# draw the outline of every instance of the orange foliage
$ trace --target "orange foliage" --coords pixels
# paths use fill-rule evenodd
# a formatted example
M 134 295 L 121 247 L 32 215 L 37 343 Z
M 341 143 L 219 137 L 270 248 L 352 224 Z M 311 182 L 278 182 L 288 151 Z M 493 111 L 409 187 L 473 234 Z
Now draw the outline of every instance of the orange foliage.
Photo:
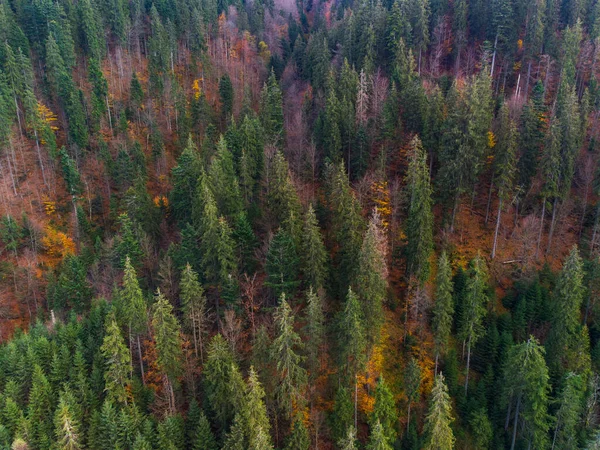
M 375 402 L 374 394 L 377 381 L 381 372 L 384 360 L 383 355 L 383 346 L 380 343 L 373 348 L 370 359 L 367 364 L 366 372 L 358 375 L 358 406 L 360 410 L 366 414 L 370 414 L 373 410 Z
M 149 388 L 158 396 L 163 392 L 163 378 L 161 372 L 158 367 L 157 358 L 158 356 L 154 340 L 151 338 L 143 341 L 144 352 L 142 358 L 146 366 L 145 373 L 145 385 Z
M 52 125 L 57 121 L 57 116 L 47 107 L 42 103 L 38 101 L 38 113 L 41 119 L 49 125 L 51 130 L 56 131 L 59 129 L 56 125 Z
M 53 258 L 49 263 L 49 265 L 54 266 L 66 256 L 75 252 L 75 245 L 72 239 L 68 237 L 65 233 L 59 231 L 48 225 L 45 229 L 45 234 L 42 238 L 41 242 L 48 255 Z
M 388 185 L 387 181 L 375 181 L 371 187 L 372 194 L 374 203 L 378 213 L 380 214 L 382 225 L 387 229 L 389 225 L 389 220 L 391 216 L 392 210 Z

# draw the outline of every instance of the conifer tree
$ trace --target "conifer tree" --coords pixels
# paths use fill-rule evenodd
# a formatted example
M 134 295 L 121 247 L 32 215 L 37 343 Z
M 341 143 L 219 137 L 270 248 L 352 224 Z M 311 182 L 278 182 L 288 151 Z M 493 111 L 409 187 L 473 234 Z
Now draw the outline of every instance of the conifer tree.
M 280 410 L 288 419 L 292 420 L 294 404 L 297 408 L 305 402 L 304 393 L 307 381 L 306 371 L 301 364 L 304 358 L 298 353 L 302 346 L 301 338 L 294 329 L 294 315 L 283 293 L 280 299 L 280 304 L 274 315 L 277 334 L 272 344 L 271 352 L 273 361 L 276 361 L 277 375 L 277 384 L 275 393 Z
M 370 420 L 372 428 L 377 422 L 381 425 L 383 433 L 390 445 L 394 443 L 397 436 L 397 432 L 396 428 L 398 419 L 398 414 L 395 403 L 394 397 L 383 377 L 381 374 L 375 390 L 375 402 L 373 411 Z
M 105 335 L 102 345 L 100 349 L 105 360 L 105 368 L 104 376 L 107 395 L 107 398 L 114 403 L 127 405 L 130 394 L 131 380 L 130 376 L 132 370 L 130 353 L 127 348 L 113 313 L 107 317 Z
M 544 357 L 544 349 L 535 338 L 530 337 L 528 341 L 510 348 L 505 362 L 503 387 L 504 389 L 503 400 L 507 406 L 507 425 L 512 413 L 513 419 L 511 450 L 514 449 L 520 421 L 525 423 L 524 431 L 525 437 L 531 444 L 533 448 L 547 448 L 549 443 L 548 432 L 550 425 L 550 417 L 547 410 L 549 400 L 548 395 L 550 388 L 548 370 Z
M 295 417 L 292 423 L 291 432 L 287 438 L 286 443 L 285 450 L 309 450 L 311 442 L 308 430 L 305 425 L 301 412 L 298 412 Z
M 392 450 L 392 447 L 389 442 L 387 437 L 384 432 L 383 426 L 379 420 L 377 420 L 372 428 L 368 444 L 366 448 L 368 450 Z
M 127 326 L 129 331 L 129 346 L 133 355 L 134 341 L 135 339 L 142 379 L 144 379 L 144 368 L 141 350 L 141 342 L 140 337 L 146 333 L 147 327 L 147 314 L 146 303 L 138 281 L 136 272 L 128 255 L 125 260 L 125 264 L 123 282 L 123 286 L 119 294 L 119 299 L 121 303 L 121 312 L 124 322 Z
M 191 221 L 192 206 L 194 196 L 198 187 L 198 183 L 201 167 L 198 152 L 190 134 L 186 146 L 177 160 L 177 164 L 172 170 L 172 183 L 173 187 L 170 194 L 170 202 L 173 212 L 175 218 L 181 226 Z
M 241 193 L 237 176 L 236 176 L 233 157 L 227 146 L 228 145 L 222 135 L 217 145 L 217 152 L 212 161 L 208 174 L 210 185 L 216 201 L 219 212 L 226 217 L 230 219 L 237 216 L 242 210 L 243 206 Z
M 182 272 L 180 287 L 180 300 L 187 328 L 192 332 L 195 353 L 203 362 L 204 335 L 206 334 L 207 322 L 207 303 L 202 286 L 198 280 L 198 275 L 188 263 Z
M 311 381 L 314 381 L 318 376 L 321 366 L 320 358 L 323 351 L 323 347 L 325 335 L 325 321 L 323 309 L 323 302 L 321 292 L 315 292 L 311 286 L 307 294 L 306 321 L 305 329 L 305 334 L 308 338 L 306 342 L 307 358 L 307 365 L 308 371 Z
M 218 449 L 216 441 L 210 426 L 210 424 L 204 412 L 200 412 L 200 416 L 196 425 L 195 433 L 193 435 L 191 439 L 191 445 L 193 450 L 216 450 Z
M 223 450 L 247 450 L 247 439 L 246 439 L 243 421 L 241 413 L 236 413 L 235 418 L 233 424 L 230 429 L 226 436 L 224 441 Z
M 284 123 L 282 99 L 282 91 L 272 69 L 270 75 L 264 85 L 261 94 L 261 112 L 260 116 L 262 120 L 262 124 L 265 134 L 266 142 L 278 147 L 282 146 L 285 140 Z
M 269 432 L 270 428 L 267 412 L 264 402 L 265 393 L 253 367 L 251 367 L 247 382 L 245 403 L 243 412 L 244 418 L 244 427 L 246 432 L 249 448 L 256 449 L 265 448 L 264 446 L 271 448 Z
M 437 374 L 439 356 L 446 348 L 452 329 L 454 309 L 452 273 L 451 267 L 445 250 L 440 256 L 438 264 L 438 268 L 435 283 L 435 302 L 433 308 L 432 328 L 434 336 L 435 350 L 435 368 L 434 372 Z
M 348 428 L 353 424 L 353 406 L 351 397 L 349 392 L 344 386 L 339 386 L 336 392 L 334 400 L 334 405 L 331 417 L 330 418 L 330 427 L 333 439 L 337 442 L 345 438 Z
M 426 450 L 452 450 L 454 447 L 455 440 L 451 425 L 453 421 L 451 399 L 448 393 L 448 389 L 443 375 L 440 373 L 435 376 L 434 385 L 431 393 L 429 409 L 425 419 L 424 433 L 426 437 L 424 448 Z
M 58 446 L 61 450 L 78 450 L 82 448 L 82 437 L 80 429 L 80 424 L 77 420 L 73 411 L 73 406 L 69 401 L 68 396 L 60 395 L 59 402 L 55 414 L 55 430 Z
M 233 111 L 233 103 L 234 97 L 233 86 L 230 77 L 226 72 L 219 80 L 219 95 L 221 103 L 221 116 L 223 121 L 226 122 L 230 117 Z
M 364 321 L 364 327 L 369 346 L 375 345 L 379 339 L 380 331 L 384 319 L 383 306 L 387 291 L 387 262 L 385 257 L 387 250 L 387 240 L 381 219 L 376 209 L 374 211 L 365 234 L 359 256 L 358 268 L 354 284 L 356 293 L 361 301 Z
M 495 147 L 496 151 L 494 158 L 494 177 L 493 182 L 496 187 L 498 195 L 498 206 L 495 231 L 491 258 L 494 259 L 496 254 L 498 233 L 501 221 L 501 217 L 503 202 L 509 198 L 514 186 L 514 182 L 516 166 L 517 131 L 515 126 L 509 115 L 508 106 L 503 105 L 499 114 L 499 127 L 497 135 L 498 141 Z
M 551 318 L 551 326 L 546 345 L 549 351 L 548 359 L 551 370 L 560 372 L 561 366 L 569 370 L 576 362 L 576 353 L 579 342 L 581 315 L 584 291 L 583 280 L 583 263 L 576 246 L 574 246 L 565 261 L 553 293 L 553 298 Z
M 577 433 L 576 428 L 580 420 L 583 407 L 584 387 L 583 376 L 572 373 L 567 374 L 563 389 L 558 399 L 559 403 L 559 407 L 556 413 L 556 423 L 554 428 L 552 448 L 562 449 L 577 448 Z
M 205 392 L 209 407 L 221 432 L 224 432 L 233 419 L 235 411 L 240 412 L 243 401 L 244 386 L 239 384 L 239 379 L 233 376 L 234 368 L 237 370 L 230 347 L 221 335 L 217 334 L 212 339 L 209 346 L 207 359 L 203 371 Z
M 341 450 L 358 450 L 356 435 L 356 430 L 353 426 L 349 426 L 344 437 L 338 443 L 338 448 Z
M 432 201 L 432 192 L 427 161 L 427 153 L 423 148 L 419 137 L 415 136 L 411 142 L 410 156 L 407 174 L 407 187 L 410 200 L 406 230 L 407 240 L 407 271 L 409 275 L 415 276 L 421 285 L 428 279 L 430 271 L 429 259 L 433 250 L 433 224 Z
M 299 273 L 299 260 L 295 243 L 292 236 L 284 228 L 280 228 L 271 240 L 266 260 L 265 269 L 267 273 L 267 278 L 265 285 L 271 288 L 276 297 L 280 297 L 282 294 L 293 295 L 299 283 L 298 277 Z
M 49 449 L 52 441 L 52 390 L 49 382 L 41 367 L 37 364 L 34 364 L 31 385 L 29 393 L 27 418 L 29 422 L 28 439 L 29 443 L 36 449 Z
M 309 207 L 305 217 L 301 247 L 302 270 L 304 281 L 307 285 L 317 290 L 323 287 L 326 277 L 326 273 L 327 253 L 312 204 Z
M 475 345 L 484 334 L 483 321 L 487 311 L 486 307 L 488 302 L 487 289 L 487 272 L 484 261 L 479 254 L 472 260 L 471 274 L 467 282 L 466 289 L 466 293 L 459 323 L 459 335 L 467 349 L 467 362 L 465 382 L 465 393 L 468 391 L 470 360 L 472 346 Z
M 178 377 L 182 371 L 182 343 L 180 334 L 181 330 L 177 318 L 173 315 L 172 306 L 163 294 L 158 290 L 152 310 L 152 323 L 153 335 L 156 343 L 158 368 L 162 371 L 165 377 L 167 394 L 171 397 L 169 404 L 172 412 L 175 411 L 175 401 L 173 387 Z
M 267 168 L 268 174 L 266 178 L 267 182 L 267 191 L 266 195 L 267 207 L 273 221 L 278 224 L 282 224 L 292 216 L 299 220 L 300 217 L 301 207 L 299 199 L 291 178 L 288 164 L 283 154 L 278 150 L 272 158 Z
M 407 430 L 410 430 L 410 424 L 412 404 L 418 400 L 420 394 L 422 375 L 421 369 L 415 358 L 412 355 L 406 367 L 406 371 L 404 375 L 405 394 L 407 399 Z

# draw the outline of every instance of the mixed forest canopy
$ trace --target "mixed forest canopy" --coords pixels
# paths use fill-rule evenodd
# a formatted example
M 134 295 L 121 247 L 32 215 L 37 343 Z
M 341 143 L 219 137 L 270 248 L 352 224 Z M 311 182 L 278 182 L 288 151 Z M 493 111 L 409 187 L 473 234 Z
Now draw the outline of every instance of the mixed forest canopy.
M 600 441 L 600 0 L 0 0 L 0 450 L 184 450 L 599 449 Z

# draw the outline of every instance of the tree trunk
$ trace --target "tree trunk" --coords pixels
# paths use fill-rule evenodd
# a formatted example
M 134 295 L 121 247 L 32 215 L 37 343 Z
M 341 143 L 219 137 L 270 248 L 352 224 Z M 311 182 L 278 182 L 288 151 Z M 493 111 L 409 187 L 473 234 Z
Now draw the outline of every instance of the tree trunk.
M 471 337 L 469 337 L 467 348 L 467 364 L 466 369 L 465 390 L 465 398 L 466 396 L 468 391 L 469 375 L 470 364 L 471 348 Z
M 410 424 L 411 408 L 411 404 L 410 399 L 408 404 L 407 421 L 407 433 L 409 430 Z
M 493 54 L 490 73 L 490 78 L 493 78 L 494 72 L 495 63 L 497 48 L 498 35 L 499 33 L 497 31 L 495 38 Z
M 540 226 L 537 243 L 535 257 L 537 259 L 543 231 L 546 202 L 546 198 L 544 197 L 542 201 L 543 206 L 540 221 L 541 221 Z
M 495 257 L 497 246 L 497 240 L 499 228 L 501 220 L 501 216 L 502 206 L 503 201 L 500 197 L 498 207 L 496 224 L 493 243 L 493 247 L 491 257 L 491 259 L 494 259 Z
M 137 344 L 138 356 L 140 365 L 141 375 L 143 385 L 145 385 L 145 375 L 143 361 L 141 349 L 140 337 L 141 336 L 137 335 Z
M 488 195 L 488 199 L 487 203 L 485 221 L 485 225 L 489 224 L 488 223 L 490 209 L 491 203 L 492 192 L 494 183 L 493 184 L 493 180 L 490 184 Z
M 518 396 L 517 403 L 515 412 L 515 416 L 513 424 L 513 434 L 512 438 L 511 449 L 509 450 L 514 450 L 515 446 L 517 430 L 518 420 L 519 416 L 521 399 L 521 395 Z
M 555 198 L 553 204 L 553 209 L 551 225 L 548 238 L 548 243 L 546 251 L 546 254 L 548 254 L 551 248 L 552 243 L 552 239 L 555 225 L 556 214 L 557 208 L 557 198 Z
M 437 351 L 436 354 L 435 358 L 435 362 L 434 377 L 437 375 L 438 364 L 439 356 L 439 351 Z
M 357 374 L 355 374 L 355 396 L 354 415 L 354 426 L 357 431 L 357 421 L 358 401 L 358 385 Z

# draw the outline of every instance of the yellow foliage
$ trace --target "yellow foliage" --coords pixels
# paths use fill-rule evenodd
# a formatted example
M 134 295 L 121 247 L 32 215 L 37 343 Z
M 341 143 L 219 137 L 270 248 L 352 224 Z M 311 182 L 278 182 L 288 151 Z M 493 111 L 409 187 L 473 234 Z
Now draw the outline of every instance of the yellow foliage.
M 392 210 L 389 192 L 388 185 L 387 181 L 375 181 L 371 187 L 373 194 L 373 199 L 375 206 L 377 210 L 380 215 L 382 222 L 382 224 L 386 229 L 389 225 L 389 220 L 391 216 Z
M 260 41 L 258 45 L 259 55 L 266 62 L 270 59 L 271 55 L 271 53 L 268 46 L 264 41 Z
M 495 134 L 490 129 L 487 134 L 487 142 L 489 149 L 494 148 L 497 142 Z
M 523 41 L 522 39 L 518 39 L 517 44 L 518 50 L 521 51 L 523 47 Z
M 370 359 L 367 364 L 366 372 L 358 375 L 357 380 L 359 388 L 358 393 L 358 405 L 360 410 L 366 414 L 370 414 L 373 410 L 375 402 L 374 394 L 378 378 L 383 366 L 384 359 L 383 352 L 383 346 L 380 343 L 373 348 Z
M 45 227 L 45 234 L 42 238 L 41 242 L 47 254 L 56 259 L 55 264 L 67 255 L 75 253 L 75 245 L 72 239 L 62 232 L 57 230 L 50 226 Z
M 202 94 L 202 90 L 200 86 L 200 82 L 204 80 L 201 77 L 200 79 L 196 79 L 193 81 L 193 85 L 192 87 L 195 100 L 198 100 Z
M 522 64 L 520 60 L 513 65 L 513 69 L 515 72 L 519 72 L 521 69 Z
M 154 197 L 153 201 L 155 206 L 158 207 L 168 207 L 168 199 L 166 196 L 162 195 L 158 195 Z
M 50 200 L 46 198 L 45 197 L 43 201 L 45 213 L 50 216 L 51 215 L 53 215 L 56 211 L 56 202 Z
M 57 121 L 57 116 L 47 107 L 42 103 L 38 101 L 38 113 L 40 118 L 45 122 L 50 125 L 50 129 L 54 131 L 58 130 L 59 128 L 52 124 Z

